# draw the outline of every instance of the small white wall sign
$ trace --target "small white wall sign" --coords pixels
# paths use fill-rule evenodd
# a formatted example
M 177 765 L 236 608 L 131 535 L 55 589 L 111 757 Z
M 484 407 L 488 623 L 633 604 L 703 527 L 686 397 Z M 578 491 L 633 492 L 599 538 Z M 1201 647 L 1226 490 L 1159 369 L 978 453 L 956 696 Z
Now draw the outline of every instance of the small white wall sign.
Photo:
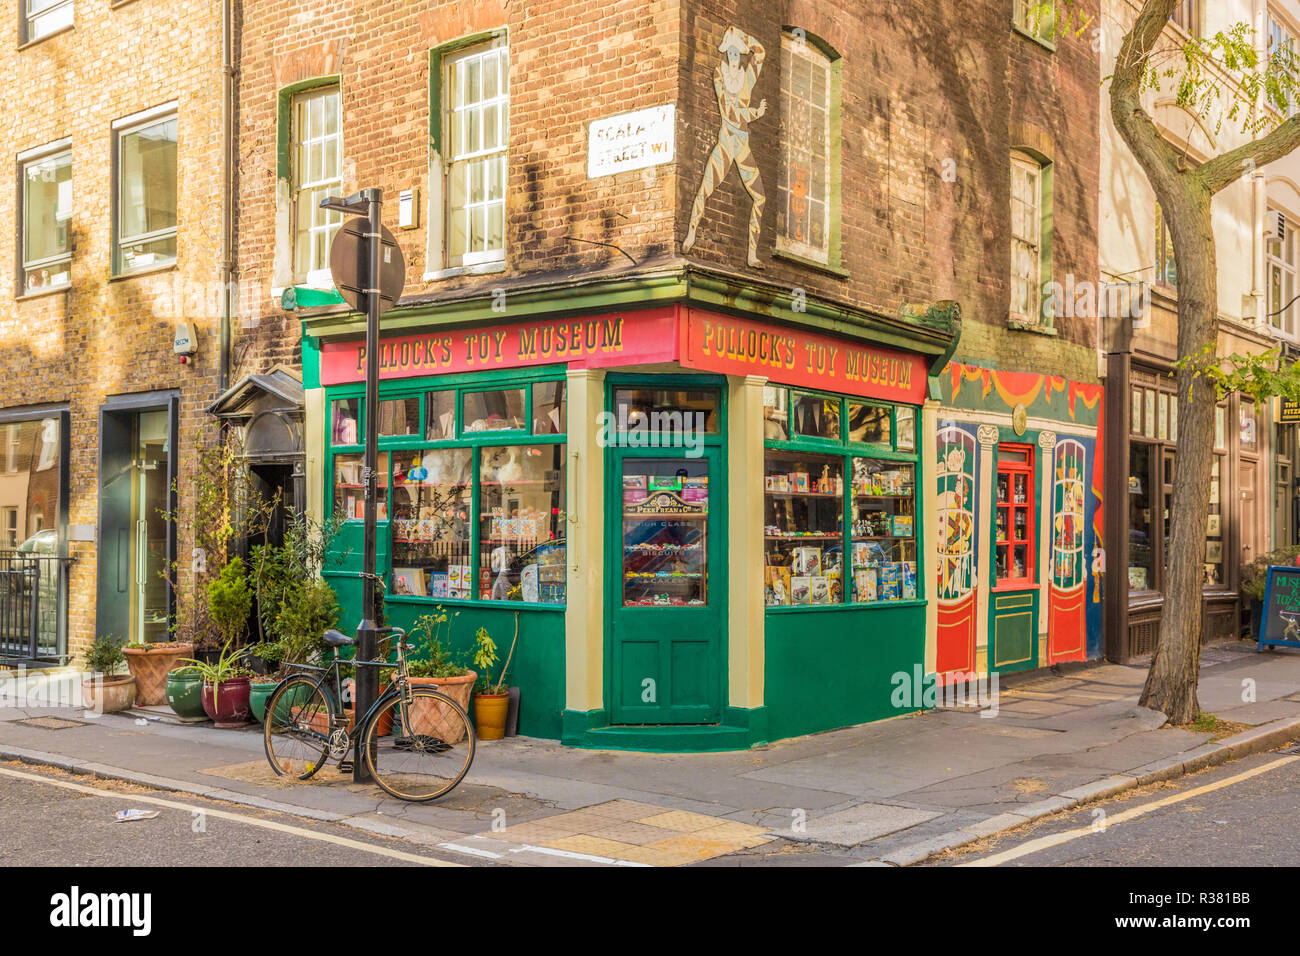
M 593 121 L 589 124 L 588 161 L 588 177 L 593 178 L 646 168 L 673 161 L 675 145 L 675 103 L 626 113 Z

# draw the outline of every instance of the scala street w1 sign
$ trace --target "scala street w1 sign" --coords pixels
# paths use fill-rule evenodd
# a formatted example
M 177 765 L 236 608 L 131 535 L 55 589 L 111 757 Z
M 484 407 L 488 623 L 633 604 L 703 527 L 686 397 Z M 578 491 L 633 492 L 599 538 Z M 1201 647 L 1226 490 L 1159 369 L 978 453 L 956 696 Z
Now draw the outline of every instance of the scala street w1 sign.
M 669 104 L 617 115 L 593 121 L 589 127 L 588 158 L 588 178 L 595 178 L 622 172 L 646 168 L 673 161 L 675 139 L 675 104 Z

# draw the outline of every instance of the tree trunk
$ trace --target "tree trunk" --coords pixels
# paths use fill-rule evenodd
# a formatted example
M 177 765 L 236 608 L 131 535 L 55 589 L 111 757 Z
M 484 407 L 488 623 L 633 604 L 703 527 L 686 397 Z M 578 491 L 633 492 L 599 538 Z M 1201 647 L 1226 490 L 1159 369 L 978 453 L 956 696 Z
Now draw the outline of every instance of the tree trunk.
M 1202 595 L 1210 483 L 1214 459 L 1216 388 L 1198 364 L 1190 363 L 1177 371 L 1178 439 L 1169 521 L 1171 529 L 1165 554 L 1164 601 L 1155 656 L 1139 703 L 1164 713 L 1172 724 L 1188 724 L 1200 714 L 1197 698 L 1202 618 Z M 1184 194 L 1171 203 L 1162 195 L 1162 207 L 1171 211 L 1170 228 L 1178 270 L 1178 349 L 1180 356 L 1199 356 L 1206 344 L 1218 343 L 1216 256 L 1210 209 L 1211 194 L 1197 183 L 1187 181 Z

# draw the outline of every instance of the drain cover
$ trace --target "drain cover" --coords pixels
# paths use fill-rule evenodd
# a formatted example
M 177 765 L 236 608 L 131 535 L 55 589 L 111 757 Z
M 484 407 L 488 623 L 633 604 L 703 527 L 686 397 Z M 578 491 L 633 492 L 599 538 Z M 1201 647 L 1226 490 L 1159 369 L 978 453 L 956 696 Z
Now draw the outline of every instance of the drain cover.
M 28 718 L 10 721 L 15 724 L 49 730 L 61 730 L 86 725 L 85 721 L 46 716 Z

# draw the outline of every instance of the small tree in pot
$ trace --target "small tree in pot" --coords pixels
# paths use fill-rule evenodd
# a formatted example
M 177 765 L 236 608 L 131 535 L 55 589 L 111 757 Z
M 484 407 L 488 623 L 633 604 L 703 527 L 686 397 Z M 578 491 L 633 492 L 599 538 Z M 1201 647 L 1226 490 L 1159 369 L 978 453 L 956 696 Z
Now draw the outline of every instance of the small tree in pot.
M 498 662 L 497 647 L 485 627 L 480 627 L 476 633 L 475 666 L 481 669 L 483 676 L 479 679 L 474 697 L 474 716 L 478 738 L 485 740 L 502 739 L 505 735 L 510 695 L 505 688 L 505 681 L 517 642 L 518 634 L 518 613 L 515 617 L 515 631 L 509 654 L 495 682 L 491 679 L 491 668 Z
M 95 640 L 86 656 L 87 669 L 92 673 L 82 681 L 82 697 L 85 708 L 98 713 L 112 713 L 128 709 L 135 704 L 135 678 L 129 674 L 117 674 L 126 662 L 123 647 L 126 639 L 104 634 Z

